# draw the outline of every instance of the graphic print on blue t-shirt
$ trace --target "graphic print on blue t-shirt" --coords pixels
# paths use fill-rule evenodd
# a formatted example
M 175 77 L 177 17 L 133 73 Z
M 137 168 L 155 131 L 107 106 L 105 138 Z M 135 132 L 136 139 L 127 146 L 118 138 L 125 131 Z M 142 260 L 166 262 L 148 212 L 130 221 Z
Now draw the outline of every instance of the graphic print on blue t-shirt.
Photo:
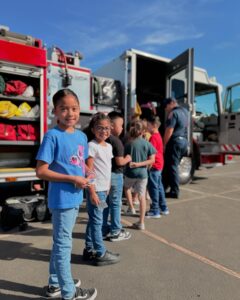
M 78 151 L 76 155 L 72 155 L 70 158 L 70 162 L 71 164 L 79 167 L 82 168 L 82 172 L 85 177 L 85 167 L 84 150 L 84 146 L 80 145 L 78 147 Z

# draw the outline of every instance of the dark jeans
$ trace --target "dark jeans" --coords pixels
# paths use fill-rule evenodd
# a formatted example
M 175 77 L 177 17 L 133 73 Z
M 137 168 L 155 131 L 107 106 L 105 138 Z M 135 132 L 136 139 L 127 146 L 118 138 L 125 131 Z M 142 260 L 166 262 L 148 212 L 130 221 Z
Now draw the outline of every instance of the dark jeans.
M 148 191 L 152 202 L 151 204 L 151 208 L 150 210 L 154 212 L 159 214 L 161 210 L 162 211 L 166 211 L 167 210 L 167 206 L 165 196 L 164 188 L 162 182 L 162 170 L 150 169 L 149 173 L 148 182 Z
M 183 156 L 187 154 L 188 141 L 184 138 L 176 137 L 178 138 L 174 138 L 170 139 L 166 146 L 164 157 L 163 183 L 164 185 L 165 191 L 170 185 L 170 192 L 173 194 L 178 195 L 179 193 L 179 180 L 178 167 L 181 160 Z

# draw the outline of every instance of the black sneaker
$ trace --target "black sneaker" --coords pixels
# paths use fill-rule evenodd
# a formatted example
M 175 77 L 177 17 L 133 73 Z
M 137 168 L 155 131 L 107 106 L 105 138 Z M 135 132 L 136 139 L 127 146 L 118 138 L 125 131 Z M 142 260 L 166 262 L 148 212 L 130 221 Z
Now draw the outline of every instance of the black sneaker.
M 94 260 L 94 264 L 97 266 L 101 266 L 113 264 L 118 263 L 120 260 L 120 255 L 118 254 L 111 253 L 111 252 L 107 250 L 103 256 L 101 257 L 96 256 Z
M 53 298 L 61 296 L 61 290 L 59 286 L 56 286 L 48 285 L 46 293 L 46 297 L 51 298 Z M 81 280 L 79 279 L 74 279 L 74 283 L 76 288 L 81 286 Z
M 97 290 L 95 288 L 87 289 L 83 289 L 78 287 L 77 289 L 76 287 L 76 290 L 75 295 L 71 298 L 67 298 L 69 299 L 62 298 L 62 300 L 76 300 L 78 299 L 91 300 L 95 299 L 97 295 Z
M 96 252 L 93 250 L 88 251 L 86 248 L 84 248 L 83 253 L 82 259 L 85 261 L 90 261 L 94 260 L 96 256 Z
M 168 193 L 165 193 L 165 197 L 168 198 L 173 198 L 178 199 L 179 197 L 179 195 L 175 193 L 170 192 L 166 192 Z
M 106 234 L 102 235 L 103 240 L 108 241 L 109 241 L 111 235 L 110 234 L 109 232 L 108 234 Z

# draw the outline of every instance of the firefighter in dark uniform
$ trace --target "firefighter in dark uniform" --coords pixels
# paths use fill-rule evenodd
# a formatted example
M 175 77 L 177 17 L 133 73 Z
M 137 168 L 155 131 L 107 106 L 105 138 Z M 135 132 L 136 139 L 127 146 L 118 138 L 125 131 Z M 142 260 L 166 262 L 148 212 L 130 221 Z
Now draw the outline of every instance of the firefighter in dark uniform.
M 187 134 L 189 119 L 189 112 L 183 107 L 178 106 L 177 101 L 173 98 L 168 98 L 163 100 L 163 106 L 167 115 L 165 130 L 163 141 L 164 145 L 164 160 L 163 181 L 165 192 L 170 186 L 170 192 L 166 193 L 166 197 L 171 198 L 179 198 L 179 180 L 178 167 L 181 160 L 183 156 L 187 154 L 188 145 Z

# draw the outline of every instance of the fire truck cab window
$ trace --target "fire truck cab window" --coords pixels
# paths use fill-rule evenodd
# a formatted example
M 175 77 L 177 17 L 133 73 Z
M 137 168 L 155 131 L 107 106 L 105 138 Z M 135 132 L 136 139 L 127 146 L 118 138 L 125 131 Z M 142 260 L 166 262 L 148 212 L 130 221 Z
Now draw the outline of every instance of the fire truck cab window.
M 172 95 L 171 96 L 175 98 L 176 100 L 177 98 L 178 103 L 183 104 L 184 102 L 185 86 L 185 84 L 183 80 L 175 79 L 173 79 L 172 82 L 172 93 L 171 91 Z
M 227 99 L 226 104 L 225 111 L 232 113 L 240 112 L 240 86 L 238 85 L 236 86 L 234 86 L 228 90 Z

